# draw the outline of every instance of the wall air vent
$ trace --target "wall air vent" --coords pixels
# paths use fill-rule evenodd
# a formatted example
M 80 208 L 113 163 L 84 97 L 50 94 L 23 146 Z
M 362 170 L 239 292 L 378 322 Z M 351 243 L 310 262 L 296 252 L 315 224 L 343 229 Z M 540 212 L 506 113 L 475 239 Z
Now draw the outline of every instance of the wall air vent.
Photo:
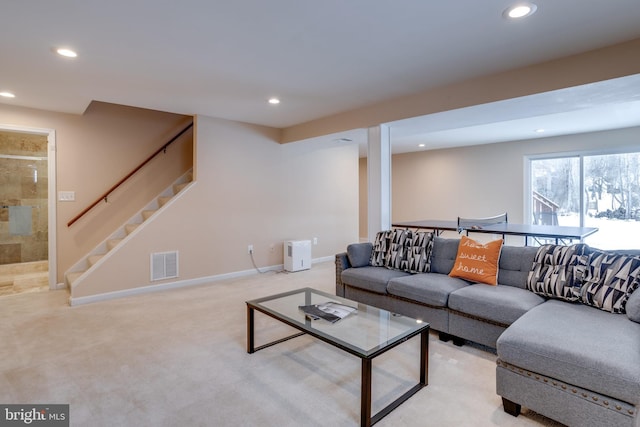
M 151 254 L 151 264 L 150 268 L 151 274 L 151 281 L 154 281 L 178 277 L 178 254 L 177 250 L 172 252 L 154 253 Z

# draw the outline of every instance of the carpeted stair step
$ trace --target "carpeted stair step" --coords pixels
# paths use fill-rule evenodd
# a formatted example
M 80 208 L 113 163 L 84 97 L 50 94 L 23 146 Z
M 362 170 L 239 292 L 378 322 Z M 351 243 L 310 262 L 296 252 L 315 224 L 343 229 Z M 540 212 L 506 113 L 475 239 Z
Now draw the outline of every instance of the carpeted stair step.
M 105 254 L 100 254 L 98 255 L 93 255 L 88 257 L 88 261 L 91 266 L 95 265 L 99 260 L 103 258 Z
M 129 224 L 125 225 L 125 230 L 127 234 L 131 234 L 140 224 Z
M 109 251 L 110 250 L 111 250 L 117 246 L 123 239 L 109 239 L 106 244 Z
M 184 182 L 186 183 L 178 184 L 177 184 L 173 186 L 174 192 L 176 194 L 178 193 L 192 182 Z
M 76 272 L 68 273 L 66 276 L 68 285 L 71 286 L 80 276 L 84 274 L 84 271 L 80 271 L 82 272 Z
M 162 196 L 158 198 L 158 202 L 160 207 L 164 206 L 166 203 L 172 199 L 172 196 Z
M 146 210 L 142 211 L 142 217 L 143 217 L 145 221 L 151 217 L 156 211 L 157 210 Z

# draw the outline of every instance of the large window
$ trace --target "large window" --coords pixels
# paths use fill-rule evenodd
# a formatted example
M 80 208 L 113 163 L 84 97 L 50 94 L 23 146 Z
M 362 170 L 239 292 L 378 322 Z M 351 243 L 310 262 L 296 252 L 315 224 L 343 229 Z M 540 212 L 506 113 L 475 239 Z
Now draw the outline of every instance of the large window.
M 538 224 L 597 227 L 599 231 L 585 240 L 592 246 L 604 249 L 640 248 L 640 152 L 631 153 L 596 155 L 580 155 L 555 158 L 531 159 L 530 170 L 531 196 L 530 194 L 531 223 Z

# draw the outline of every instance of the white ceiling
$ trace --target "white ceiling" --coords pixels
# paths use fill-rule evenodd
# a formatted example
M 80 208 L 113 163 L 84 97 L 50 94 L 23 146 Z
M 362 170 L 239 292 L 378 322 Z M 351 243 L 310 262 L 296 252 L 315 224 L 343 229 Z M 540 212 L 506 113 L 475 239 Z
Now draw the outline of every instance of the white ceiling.
M 185 114 L 198 114 L 282 128 L 451 83 L 571 55 L 640 37 L 640 0 L 537 0 L 538 13 L 521 22 L 506 21 L 501 15 L 509 0 L 426 1 L 422 0 L 326 0 L 315 2 L 284 0 L 193 0 L 169 1 L 147 0 L 70 0 L 4 1 L 0 9 L 2 24 L 0 28 L 0 89 L 15 92 L 16 99 L 0 99 L 1 103 L 79 114 L 94 100 Z M 391 123 L 395 152 L 418 149 L 417 142 L 425 142 L 429 148 L 530 138 L 534 128 L 548 129 L 542 136 L 640 125 L 640 80 L 636 78 L 579 88 L 572 92 L 546 94 Z M 78 50 L 79 57 L 72 60 L 55 56 L 53 49 L 63 46 Z M 603 96 L 611 87 L 623 89 L 616 99 Z M 281 97 L 281 104 L 273 107 L 266 102 L 271 95 Z

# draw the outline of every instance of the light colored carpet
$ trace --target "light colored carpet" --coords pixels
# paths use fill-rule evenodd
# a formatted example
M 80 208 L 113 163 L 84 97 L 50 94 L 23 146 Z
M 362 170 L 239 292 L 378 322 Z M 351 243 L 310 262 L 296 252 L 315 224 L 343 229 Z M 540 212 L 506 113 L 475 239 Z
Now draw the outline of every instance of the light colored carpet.
M 149 294 L 76 307 L 68 307 L 66 290 L 0 297 L 0 403 L 69 403 L 71 426 L 353 426 L 359 424 L 360 392 L 360 359 L 306 336 L 285 342 L 250 355 L 246 353 L 246 300 L 307 286 L 334 293 L 334 263 L 315 264 L 311 270 L 292 273 L 269 273 L 195 287 Z M 495 393 L 495 355 L 472 346 L 457 347 L 439 341 L 434 333 L 430 339 L 429 385 L 380 421 L 379 426 L 525 426 L 558 425 L 527 410 L 517 419 L 503 412 L 500 398 Z M 374 412 L 388 403 L 416 382 L 418 377 L 418 339 L 414 339 L 374 360 L 373 385 Z M 287 335 L 292 330 L 256 312 L 256 345 Z

